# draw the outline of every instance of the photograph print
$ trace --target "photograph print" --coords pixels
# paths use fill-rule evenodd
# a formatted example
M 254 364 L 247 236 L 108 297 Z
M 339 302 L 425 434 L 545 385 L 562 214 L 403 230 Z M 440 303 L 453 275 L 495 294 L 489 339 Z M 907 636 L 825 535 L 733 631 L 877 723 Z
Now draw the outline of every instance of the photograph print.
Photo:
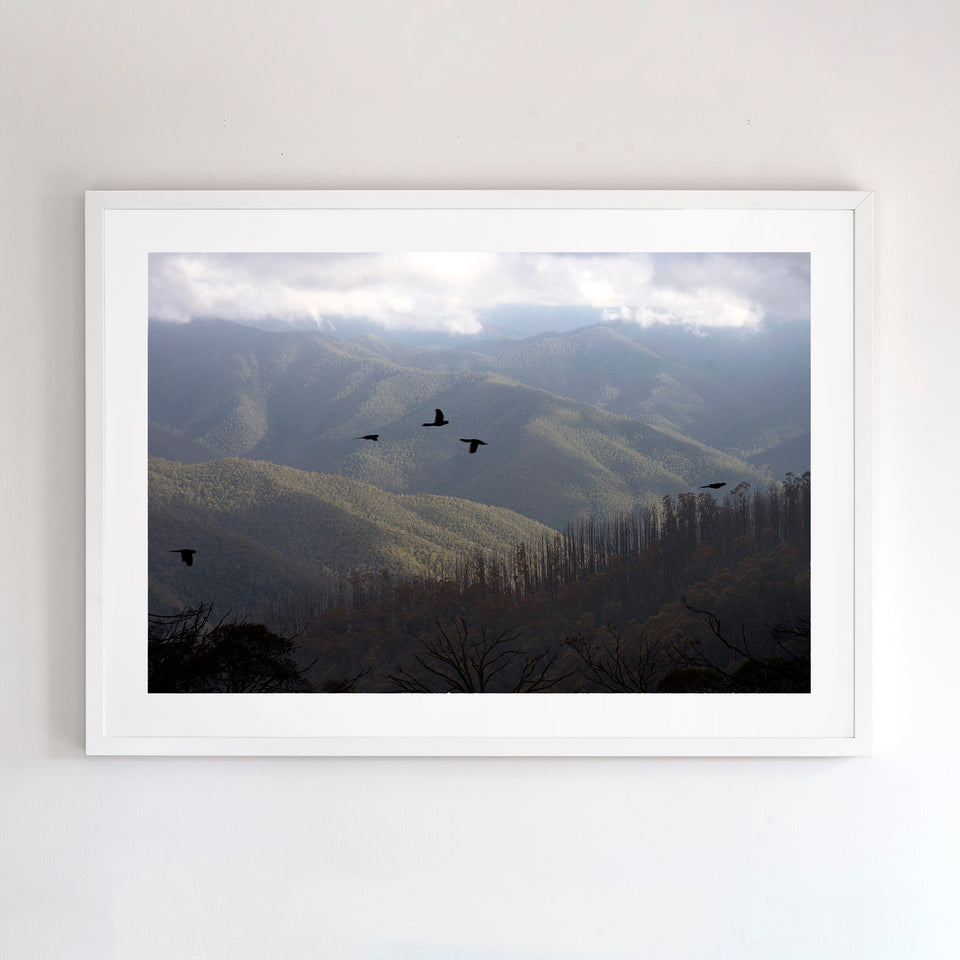
M 163 253 L 149 254 L 148 403 L 148 689 L 150 693 L 810 693 L 810 256 L 806 253 Z

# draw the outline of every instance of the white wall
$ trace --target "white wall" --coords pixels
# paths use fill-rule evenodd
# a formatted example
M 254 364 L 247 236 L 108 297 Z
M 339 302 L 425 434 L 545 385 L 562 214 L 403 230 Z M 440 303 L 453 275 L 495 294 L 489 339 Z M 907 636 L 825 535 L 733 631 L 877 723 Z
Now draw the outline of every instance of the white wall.
M 955 956 L 959 945 L 957 686 L 960 664 L 953 608 L 957 563 L 956 515 L 943 507 L 956 496 L 957 306 L 958 7 L 950 2 L 500 2 L 172 0 L 9 0 L 0 6 L 0 418 L 2 541 L 0 553 L 0 955 L 7 959 L 328 957 L 348 960 L 590 958 L 887 958 Z M 857 760 L 473 761 L 86 759 L 83 755 L 82 192 L 85 188 L 412 187 L 860 188 L 877 190 L 875 757 Z

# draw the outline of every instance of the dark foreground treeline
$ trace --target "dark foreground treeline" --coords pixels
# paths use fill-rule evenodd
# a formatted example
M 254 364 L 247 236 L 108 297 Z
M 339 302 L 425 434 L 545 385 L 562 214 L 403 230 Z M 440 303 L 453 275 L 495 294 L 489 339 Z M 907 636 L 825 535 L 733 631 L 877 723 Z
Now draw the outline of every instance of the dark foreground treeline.
M 713 495 L 688 493 L 610 520 L 584 520 L 534 544 L 518 544 L 508 555 L 477 550 L 446 575 L 397 581 L 386 571 L 342 577 L 337 593 L 318 604 L 319 613 L 295 643 L 259 625 L 199 625 L 197 648 L 218 667 L 213 683 L 202 679 L 201 655 L 193 663 L 193 686 L 176 685 L 176 668 L 160 670 L 161 651 L 187 650 L 171 618 L 155 618 L 151 643 L 151 689 L 241 689 L 260 692 L 311 690 L 335 692 L 804 692 L 809 690 L 809 558 L 810 476 L 787 475 L 786 481 L 758 491 L 743 483 L 718 501 Z M 226 668 L 233 656 L 247 671 L 231 679 Z M 251 680 L 249 665 L 261 657 L 262 675 Z

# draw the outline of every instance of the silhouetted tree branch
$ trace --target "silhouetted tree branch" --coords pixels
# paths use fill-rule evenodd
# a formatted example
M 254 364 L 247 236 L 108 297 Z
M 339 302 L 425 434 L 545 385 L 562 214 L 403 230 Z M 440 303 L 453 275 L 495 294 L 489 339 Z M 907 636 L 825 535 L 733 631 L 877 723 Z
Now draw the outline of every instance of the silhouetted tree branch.
M 772 629 L 771 634 L 779 650 L 787 656 L 809 656 L 811 637 L 810 616 L 797 616 L 791 625 L 779 624 Z
M 152 693 L 174 692 L 207 693 L 230 692 L 259 693 L 312 691 L 313 687 L 303 674 L 311 667 L 299 668 L 293 658 L 295 642 L 269 631 L 264 625 L 239 622 L 227 623 L 223 617 L 213 628 L 208 623 L 213 604 L 201 603 L 196 607 L 168 616 L 149 615 L 148 636 L 148 690 Z
M 743 646 L 739 647 L 727 640 L 721 632 L 721 626 L 719 618 L 709 611 L 697 608 L 684 601 L 683 606 L 689 611 L 703 617 L 713 635 L 729 650 L 748 660 L 753 660 L 757 659 L 750 651 L 744 628 L 741 624 L 741 635 Z
M 355 693 L 358 682 L 370 672 L 371 668 L 368 666 L 362 669 L 354 675 L 350 677 L 342 679 L 333 678 L 323 681 L 320 687 L 320 692 L 325 693 Z
M 673 645 L 672 654 L 677 665 L 661 682 L 658 689 L 663 692 L 736 692 L 740 693 L 795 692 L 810 692 L 809 631 L 809 619 L 801 617 L 790 627 L 774 626 L 771 635 L 784 656 L 778 657 L 757 656 L 750 648 L 744 626 L 740 629 L 742 645 L 733 644 L 724 636 L 719 619 L 712 613 L 684 603 L 686 609 L 702 616 L 716 639 L 728 650 L 740 658 L 724 669 L 701 651 L 701 641 L 682 637 Z M 807 653 L 799 652 L 805 644 Z
M 632 643 L 624 642 L 622 632 L 614 631 L 608 624 L 605 637 L 579 635 L 566 639 L 566 644 L 577 654 L 587 678 L 602 689 L 612 692 L 649 692 L 654 681 L 670 663 L 670 659 L 660 643 L 647 640 L 643 633 Z
M 552 675 L 560 654 L 559 650 L 549 655 L 544 652 L 529 653 L 516 644 L 522 633 L 515 626 L 493 633 L 484 623 L 478 634 L 469 627 L 463 616 L 452 620 L 452 631 L 439 620 L 435 621 L 436 630 L 432 637 L 426 639 L 409 629 L 422 650 L 413 657 L 421 669 L 420 675 L 404 669 L 386 675 L 389 680 L 405 692 L 437 692 L 429 678 L 435 678 L 444 692 L 490 693 L 492 683 L 504 692 L 535 692 L 549 689 L 572 674 Z

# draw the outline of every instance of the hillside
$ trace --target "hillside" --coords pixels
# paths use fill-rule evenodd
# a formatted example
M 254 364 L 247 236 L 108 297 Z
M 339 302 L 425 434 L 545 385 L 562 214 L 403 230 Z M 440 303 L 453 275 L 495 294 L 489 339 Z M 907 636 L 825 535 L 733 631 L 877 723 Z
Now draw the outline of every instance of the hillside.
M 521 382 L 490 370 L 431 370 L 372 355 L 372 347 L 305 332 L 270 334 L 232 324 L 197 323 L 186 325 L 152 324 L 150 347 L 151 453 L 196 462 L 211 457 L 240 456 L 358 480 L 396 494 L 430 493 L 504 507 L 553 526 L 581 516 L 628 510 L 638 503 L 721 479 L 732 485 L 742 480 L 754 482 L 770 476 L 761 457 L 750 463 L 687 436 L 662 417 L 662 423 L 647 422 Z M 422 427 L 437 406 L 445 410 L 451 425 L 436 430 Z M 458 438 L 477 436 L 489 443 L 475 455 L 468 455 Z M 396 347 L 403 360 L 415 360 L 420 348 Z M 576 377 L 555 378 L 560 389 L 573 389 Z M 354 439 L 372 431 L 382 435 L 378 444 Z M 613 333 L 594 327 L 591 336 L 605 343 Z M 621 370 L 622 378 L 641 367 L 631 359 Z M 550 366 L 543 366 L 542 380 L 551 380 Z M 606 347 L 620 353 L 619 339 Z
M 550 530 L 510 511 L 447 497 L 421 495 L 397 496 L 343 477 L 310 473 L 272 464 L 233 458 L 186 466 L 151 456 L 149 463 L 149 567 L 151 612 L 161 612 L 200 601 L 215 601 L 219 611 L 246 614 L 265 602 L 276 603 L 278 598 L 318 594 L 336 587 L 338 576 L 360 571 L 377 574 L 382 570 L 409 577 L 452 568 L 458 556 L 469 555 L 475 548 L 507 550 L 518 540 L 533 540 Z M 187 547 L 197 550 L 194 565 L 188 568 L 172 550 Z
M 550 665 L 544 685 L 519 687 L 528 690 L 636 692 L 809 692 L 810 607 L 809 474 L 760 490 L 731 492 L 718 501 L 708 495 L 685 494 L 663 508 L 566 529 L 565 536 L 510 555 L 488 556 L 442 583 L 401 584 L 378 600 L 327 610 L 307 627 L 298 659 L 317 686 L 331 680 L 358 678 L 357 691 L 516 690 L 526 664 L 528 679 L 537 677 L 539 666 Z M 509 637 L 513 654 L 491 663 L 486 686 L 478 686 L 486 660 L 480 655 L 499 637 Z M 460 656 L 461 644 L 473 657 Z

